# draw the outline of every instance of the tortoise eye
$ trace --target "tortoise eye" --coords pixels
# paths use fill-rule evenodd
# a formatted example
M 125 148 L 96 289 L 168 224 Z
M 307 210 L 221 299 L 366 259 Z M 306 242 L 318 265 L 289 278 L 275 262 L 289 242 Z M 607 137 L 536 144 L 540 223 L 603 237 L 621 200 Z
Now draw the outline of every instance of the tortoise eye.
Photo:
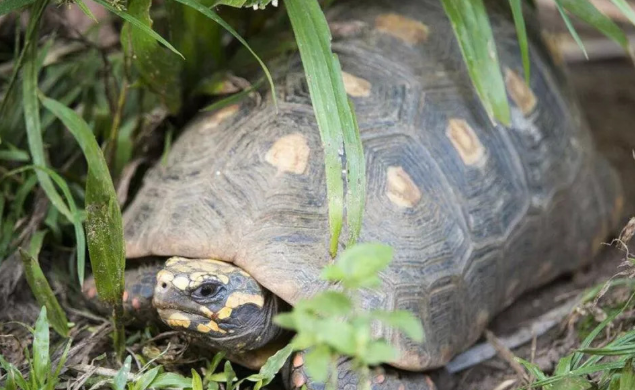
M 205 283 L 200 286 L 192 293 L 193 297 L 203 299 L 209 299 L 215 297 L 222 289 L 222 287 L 215 283 Z

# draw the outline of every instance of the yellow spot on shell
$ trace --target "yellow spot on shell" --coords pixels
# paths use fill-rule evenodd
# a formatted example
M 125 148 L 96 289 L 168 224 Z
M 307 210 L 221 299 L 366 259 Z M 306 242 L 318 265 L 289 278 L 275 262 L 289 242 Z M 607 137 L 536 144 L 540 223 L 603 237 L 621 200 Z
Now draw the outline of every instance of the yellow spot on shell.
M 392 203 L 400 207 L 409 208 L 413 207 L 421 200 L 421 192 L 409 175 L 402 167 L 398 166 L 388 167 L 387 173 L 386 192 L 387 196 Z
M 230 308 L 236 308 L 245 304 L 249 304 L 250 303 L 260 307 L 264 307 L 264 296 L 257 294 L 248 294 L 241 292 L 234 292 L 226 299 L 225 307 Z
M 287 172 L 297 174 L 301 174 L 305 172 L 308 162 L 310 151 L 306 138 L 301 133 L 293 133 L 279 138 L 268 151 L 265 156 L 265 161 L 278 169 L 278 172 Z
M 240 109 L 240 105 L 235 104 L 223 108 L 219 110 L 210 117 L 204 120 L 204 121 L 198 130 L 200 133 L 204 133 L 217 127 L 225 120 L 235 114 Z
M 191 322 L 190 319 L 181 313 L 175 312 L 177 313 L 172 313 L 166 321 L 168 325 L 174 328 L 175 327 L 189 328 Z
M 345 89 L 348 95 L 355 97 L 367 97 L 370 95 L 371 87 L 371 83 L 364 79 L 353 75 L 349 73 L 342 71 L 342 76 Z
M 459 154 L 461 158 L 466 165 L 475 165 L 480 162 L 482 162 L 485 154 L 485 149 L 472 128 L 465 120 L 462 119 L 450 118 L 446 134 Z
M 513 71 L 509 69 L 505 69 L 505 81 L 507 90 L 515 104 L 519 107 L 524 115 L 526 115 L 532 112 L 536 106 L 537 100 L 533 92 L 522 78 Z
M 172 283 L 173 285 L 180 290 L 184 291 L 188 289 L 189 284 L 189 280 L 187 277 L 183 276 L 179 276 L 173 279 Z
M 408 44 L 413 45 L 427 40 L 429 33 L 429 27 L 418 21 L 393 13 L 379 15 L 375 21 L 375 26 L 378 31 L 388 34 L 403 41 Z
M 197 330 L 202 333 L 208 333 L 212 331 L 225 334 L 227 332 L 219 328 L 217 323 L 215 321 L 211 320 L 206 324 L 198 324 L 197 326 Z
M 222 309 L 218 311 L 218 319 L 224 319 L 229 317 L 230 315 L 231 317 L 232 309 L 232 308 L 227 307 L 223 307 Z

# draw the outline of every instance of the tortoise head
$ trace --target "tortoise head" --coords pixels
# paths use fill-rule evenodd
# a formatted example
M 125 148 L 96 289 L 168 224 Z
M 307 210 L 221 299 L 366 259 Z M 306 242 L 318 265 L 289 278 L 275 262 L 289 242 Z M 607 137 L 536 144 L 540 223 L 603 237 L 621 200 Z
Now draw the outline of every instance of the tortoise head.
M 188 259 L 175 257 L 168 260 L 163 268 L 157 275 L 153 304 L 164 323 L 176 330 L 181 330 L 193 335 L 201 337 L 213 348 L 228 351 L 244 351 L 260 348 L 278 336 L 281 331 L 272 321 L 273 317 L 279 310 L 279 299 L 260 285 L 255 279 L 242 269 L 229 263 L 207 259 Z

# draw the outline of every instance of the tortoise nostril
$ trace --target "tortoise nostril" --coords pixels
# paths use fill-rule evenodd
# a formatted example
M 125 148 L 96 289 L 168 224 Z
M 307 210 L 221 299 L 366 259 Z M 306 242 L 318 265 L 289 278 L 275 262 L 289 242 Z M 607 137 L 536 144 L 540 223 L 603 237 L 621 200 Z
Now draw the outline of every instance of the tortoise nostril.
M 161 286 L 164 290 L 165 289 L 167 288 L 167 284 L 166 282 L 162 282 Z

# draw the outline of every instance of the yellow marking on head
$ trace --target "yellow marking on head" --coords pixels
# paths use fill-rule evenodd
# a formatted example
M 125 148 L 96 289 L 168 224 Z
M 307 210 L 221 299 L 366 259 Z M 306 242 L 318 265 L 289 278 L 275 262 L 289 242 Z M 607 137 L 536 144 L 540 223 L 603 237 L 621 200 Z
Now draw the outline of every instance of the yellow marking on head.
M 465 120 L 462 119 L 450 118 L 446 134 L 463 161 L 467 165 L 475 165 L 480 162 L 482 162 L 485 154 L 485 149 L 472 128 Z
M 388 167 L 386 182 L 386 195 L 392 203 L 400 207 L 407 208 L 413 208 L 420 200 L 422 195 L 419 189 L 411 178 L 403 168 L 399 166 Z
M 226 333 L 226 331 L 219 328 L 217 323 L 215 321 L 211 320 L 206 324 L 198 324 L 197 326 L 197 330 L 202 333 L 208 333 L 212 331 L 213 331 L 224 334 Z
M 264 296 L 257 294 L 248 294 L 241 292 L 234 292 L 226 299 L 225 307 L 230 308 L 236 308 L 245 304 L 250 303 L 260 307 L 264 307 Z
M 223 108 L 219 110 L 210 117 L 206 118 L 198 130 L 199 133 L 204 133 L 217 127 L 225 120 L 233 115 L 240 110 L 240 104 L 235 104 Z
M 388 34 L 408 44 L 413 45 L 427 40 L 429 33 L 429 27 L 418 21 L 393 13 L 379 15 L 375 21 L 375 26 L 378 31 Z
M 342 76 L 345 89 L 346 93 L 351 96 L 356 97 L 367 97 L 370 95 L 371 87 L 372 87 L 371 83 L 364 79 L 353 75 L 349 73 L 342 71 Z
M 508 92 L 515 103 L 521 110 L 524 116 L 532 112 L 536 106 L 537 100 L 533 92 L 522 78 L 513 71 L 507 68 L 505 70 L 505 81 Z
M 216 318 L 220 319 L 224 319 L 230 317 L 232 312 L 232 308 L 228 307 L 223 307 L 222 309 L 217 312 L 218 317 Z
M 310 151 L 306 138 L 301 133 L 293 133 L 279 138 L 267 152 L 265 156 L 265 161 L 278 169 L 278 172 L 287 172 L 297 174 L 303 174 L 307 168 Z
M 170 314 L 169 318 L 166 321 L 170 327 L 178 327 L 187 328 L 190 326 L 191 320 L 187 317 L 181 313 L 177 312 Z
M 190 281 L 187 277 L 183 276 L 177 276 L 172 282 L 172 284 L 178 289 L 182 291 L 186 291 L 189 286 Z
M 174 275 L 170 272 L 165 270 L 161 270 L 157 275 L 157 282 L 160 283 L 170 283 L 174 279 Z
M 211 319 L 212 317 L 213 319 L 214 314 L 210 309 L 205 306 L 199 306 L 199 311 L 206 317 Z

